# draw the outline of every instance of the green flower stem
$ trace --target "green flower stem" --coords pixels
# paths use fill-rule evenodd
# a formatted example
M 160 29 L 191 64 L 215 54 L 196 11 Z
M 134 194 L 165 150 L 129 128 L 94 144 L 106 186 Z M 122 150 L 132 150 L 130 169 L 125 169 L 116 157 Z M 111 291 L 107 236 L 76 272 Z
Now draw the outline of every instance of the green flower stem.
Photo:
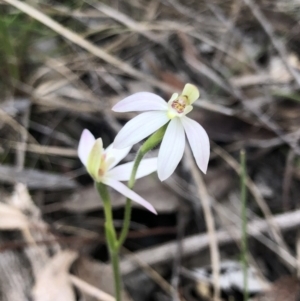
M 121 276 L 119 266 L 119 259 L 117 245 L 117 240 L 115 228 L 113 222 L 113 218 L 110 198 L 109 193 L 105 184 L 96 182 L 96 188 L 103 202 L 104 207 L 105 219 L 105 230 L 108 248 L 109 249 L 110 257 L 112 262 L 114 279 L 115 287 L 116 301 L 121 301 Z
M 130 225 L 131 213 L 131 203 L 132 203 L 131 199 L 127 198 L 126 201 L 124 216 L 124 220 L 122 229 L 118 242 L 117 246 L 118 250 L 121 248 L 127 236 L 129 229 Z M 130 179 L 128 183 L 128 188 L 132 189 L 135 183 L 135 179 L 138 167 L 141 161 L 145 154 L 141 151 L 141 147 L 137 154 L 135 159 L 133 168 L 131 174 Z
M 116 251 L 110 251 L 110 256 L 112 263 L 114 275 L 115 289 L 115 295 L 116 301 L 121 301 L 121 291 L 122 285 L 121 280 L 121 276 L 119 264 L 119 254 L 118 250 L 114 250 Z
M 115 241 L 117 240 L 116 235 L 115 228 L 114 228 L 112 211 L 110 198 L 109 193 L 105 184 L 98 182 L 96 182 L 96 188 L 103 202 L 105 217 L 105 224 L 106 232 L 109 236 L 107 237 L 108 243 L 110 247 L 115 248 Z M 114 241 L 114 243 L 111 242 Z
M 240 154 L 241 170 L 240 176 L 241 186 L 241 198 L 242 206 L 241 210 L 242 224 L 242 255 L 243 271 L 244 301 L 248 301 L 249 297 L 248 288 L 248 265 L 247 254 L 248 250 L 247 237 L 247 200 L 246 179 L 246 155 L 244 150 L 242 150 Z
M 138 170 L 139 165 L 146 153 L 152 149 L 160 143 L 163 137 L 167 127 L 167 125 L 165 125 L 147 139 L 143 145 L 140 148 L 136 156 L 130 178 L 128 183 L 128 187 L 131 189 L 133 188 L 135 183 L 137 170 Z M 123 228 L 121 232 L 117 246 L 118 250 L 121 248 L 127 236 L 129 229 L 130 225 L 131 211 L 131 203 L 132 203 L 131 199 L 127 198 L 125 207 Z

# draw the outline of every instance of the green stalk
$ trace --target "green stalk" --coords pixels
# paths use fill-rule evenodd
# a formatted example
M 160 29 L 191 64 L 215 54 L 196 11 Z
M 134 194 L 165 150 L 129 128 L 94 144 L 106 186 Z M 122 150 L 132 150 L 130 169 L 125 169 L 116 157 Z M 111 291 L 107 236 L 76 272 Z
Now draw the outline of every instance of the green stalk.
M 116 241 L 116 234 L 113 222 L 113 218 L 111 204 L 109 193 L 105 184 L 98 182 L 100 183 L 95 183 L 96 187 L 97 190 L 103 202 L 105 217 L 106 223 L 105 221 L 105 226 L 107 229 L 112 240 L 115 241 Z M 116 247 L 112 245 L 110 245 L 113 247 Z
M 247 254 L 248 250 L 247 237 L 247 198 L 246 179 L 247 175 L 246 170 L 246 155 L 244 150 L 243 149 L 240 153 L 241 172 L 240 176 L 241 194 L 241 198 L 242 206 L 241 210 L 242 224 L 242 249 L 241 251 L 243 267 L 243 273 L 244 295 L 244 301 L 248 301 L 249 297 L 248 286 L 248 265 Z
M 119 254 L 118 250 L 114 250 L 116 251 L 110 251 L 110 257 L 112 262 L 114 278 L 115 286 L 115 290 L 116 296 L 115 294 L 116 301 L 121 301 L 121 291 L 122 285 L 121 280 L 121 276 L 119 262 Z
M 134 187 L 136 175 L 139 165 L 146 153 L 152 149 L 160 143 L 163 137 L 167 127 L 167 125 L 165 125 L 147 139 L 143 145 L 140 148 L 136 156 L 130 178 L 128 183 L 128 187 L 131 189 Z M 130 225 L 131 211 L 131 199 L 127 198 L 125 207 L 123 227 L 120 235 L 117 247 L 119 249 L 121 248 L 127 236 L 129 229 Z
M 122 229 L 118 242 L 117 248 L 120 249 L 122 246 L 127 236 L 129 229 L 130 225 L 131 213 L 131 203 L 132 203 L 131 199 L 127 198 L 126 201 L 124 216 L 124 220 Z M 142 146 L 136 156 L 130 178 L 128 184 L 128 188 L 132 189 L 135 183 L 135 179 L 138 168 L 141 161 L 144 156 L 144 154 L 141 150 Z
M 107 242 L 108 247 L 113 268 L 113 272 L 115 287 L 116 301 L 121 301 L 121 276 L 119 266 L 119 259 L 117 245 L 117 239 L 115 229 L 113 222 L 113 218 L 110 198 L 109 193 L 105 184 L 101 183 L 95 183 L 98 192 L 103 202 L 104 207 L 105 219 L 105 230 Z

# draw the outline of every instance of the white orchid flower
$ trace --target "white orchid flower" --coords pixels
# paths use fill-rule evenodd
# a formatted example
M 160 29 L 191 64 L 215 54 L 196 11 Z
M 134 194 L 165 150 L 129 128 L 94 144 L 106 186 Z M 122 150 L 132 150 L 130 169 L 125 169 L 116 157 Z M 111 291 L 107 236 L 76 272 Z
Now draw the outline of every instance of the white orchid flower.
M 131 146 L 120 149 L 115 149 L 111 145 L 104 150 L 101 138 L 96 139 L 86 128 L 82 133 L 79 143 L 78 150 L 78 156 L 92 178 L 97 182 L 101 182 L 111 187 L 120 193 L 143 206 L 153 213 L 157 214 L 156 211 L 152 205 L 122 183 L 119 181 L 127 181 L 129 180 L 134 162 L 131 162 L 116 166 L 129 152 L 131 148 Z M 157 158 L 143 159 L 137 171 L 136 179 L 146 176 L 157 170 Z
M 204 173 L 206 173 L 209 159 L 210 149 L 210 145 L 208 136 L 206 132 L 200 124 L 186 116 L 193 108 L 192 104 L 199 98 L 199 91 L 194 85 L 186 84 L 181 95 L 174 93 L 168 103 L 159 96 L 155 94 L 147 92 L 142 92 L 136 93 L 124 99 L 115 105 L 112 110 L 116 112 L 148 111 L 137 116 L 125 124 L 116 137 L 114 143 L 114 148 L 122 149 L 132 145 L 140 141 L 156 131 L 169 122 L 159 150 L 158 161 L 158 176 L 161 181 L 165 180 L 173 173 L 183 156 L 185 145 L 185 132 L 198 167 Z

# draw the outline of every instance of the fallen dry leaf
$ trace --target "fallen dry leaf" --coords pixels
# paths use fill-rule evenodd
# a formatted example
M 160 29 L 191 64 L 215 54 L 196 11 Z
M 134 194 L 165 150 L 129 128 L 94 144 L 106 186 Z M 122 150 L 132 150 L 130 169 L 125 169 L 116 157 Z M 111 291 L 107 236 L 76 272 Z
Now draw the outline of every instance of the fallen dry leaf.
M 5 230 L 15 230 L 17 229 L 23 231 L 24 229 L 28 229 L 29 224 L 26 216 L 18 209 L 10 205 L 2 203 L 0 203 L 0 229 Z
M 71 284 L 68 271 L 71 265 L 78 255 L 74 252 L 70 251 L 62 251 L 54 256 L 47 264 L 40 274 L 33 288 L 32 293 L 34 301 L 74 301 L 76 300 L 74 291 Z

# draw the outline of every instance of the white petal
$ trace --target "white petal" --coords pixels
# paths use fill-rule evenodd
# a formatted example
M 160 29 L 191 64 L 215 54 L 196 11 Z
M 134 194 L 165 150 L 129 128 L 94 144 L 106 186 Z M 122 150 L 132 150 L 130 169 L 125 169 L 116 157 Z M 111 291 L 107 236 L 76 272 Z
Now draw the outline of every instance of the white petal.
M 116 180 L 109 178 L 105 178 L 103 181 L 103 183 L 113 188 L 120 193 L 134 201 L 138 203 L 150 211 L 155 214 L 157 214 L 157 213 L 153 206 L 148 202 L 136 193 L 130 189 L 122 183 Z
M 123 148 L 131 146 L 145 138 L 153 133 L 169 121 L 169 119 L 166 112 L 156 111 L 146 112 L 139 115 L 127 122 L 117 135 L 114 142 L 114 148 Z
M 173 118 L 168 126 L 165 134 L 159 151 L 158 160 L 158 176 L 161 181 L 165 180 L 173 173 L 182 157 L 184 152 L 185 142 L 185 136 L 183 127 L 179 118 Z
M 117 165 L 120 161 L 126 157 L 130 150 L 131 150 L 132 146 L 120 149 L 117 149 L 113 147 L 113 143 L 106 148 L 104 153 L 106 154 L 107 158 L 107 159 L 109 162 L 112 157 L 114 159 L 110 162 L 112 162 L 108 167 L 108 169 L 110 169 Z
M 112 178 L 119 181 L 129 181 L 134 163 L 135 162 L 130 162 L 118 166 L 107 172 L 107 177 Z M 150 158 L 148 159 L 144 159 L 140 164 L 136 175 L 136 179 L 146 176 L 156 171 L 157 169 L 157 158 Z
M 167 103 L 159 96 L 155 94 L 147 92 L 139 92 L 127 97 L 119 102 L 114 106 L 113 106 L 112 110 L 116 112 L 120 112 L 141 111 L 148 111 L 163 110 L 167 110 Z
M 81 135 L 78 148 L 78 156 L 85 167 L 87 163 L 87 162 L 91 149 L 92 149 L 96 139 L 95 138 L 88 129 L 84 129 Z
M 181 120 L 187 136 L 190 145 L 197 164 L 200 170 L 204 173 L 206 173 L 209 160 L 210 150 L 210 144 L 208 136 L 205 130 L 200 124 L 193 120 L 185 116 Z

